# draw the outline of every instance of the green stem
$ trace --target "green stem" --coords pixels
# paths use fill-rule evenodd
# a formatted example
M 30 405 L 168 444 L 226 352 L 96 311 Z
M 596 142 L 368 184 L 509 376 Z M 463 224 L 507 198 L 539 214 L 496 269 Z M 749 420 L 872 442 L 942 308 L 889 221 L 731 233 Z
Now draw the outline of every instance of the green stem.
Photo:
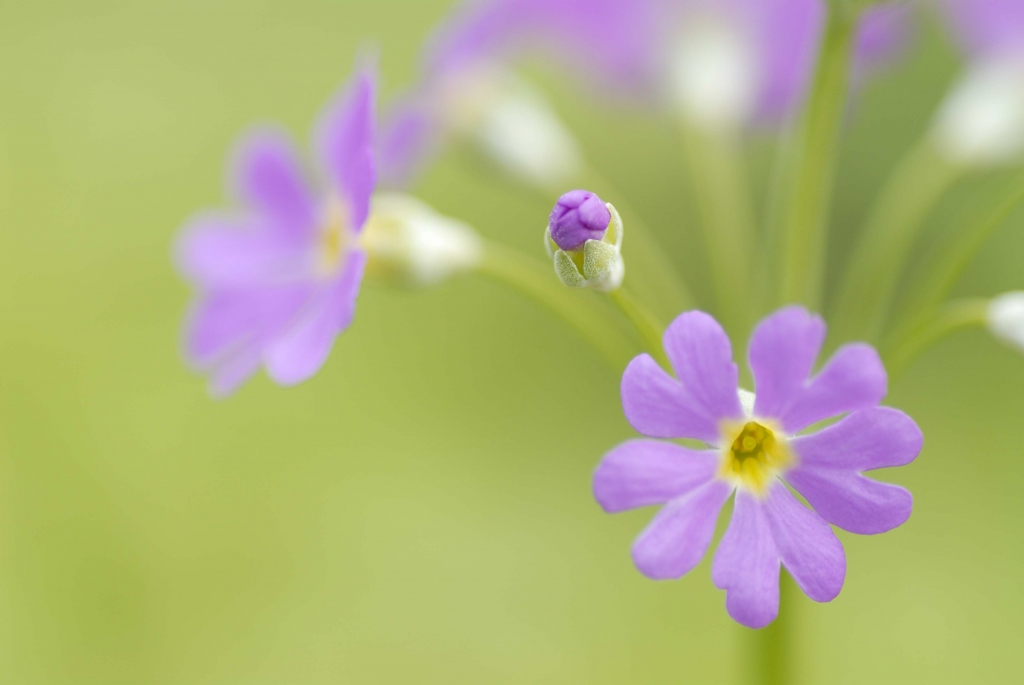
M 612 312 L 590 293 L 570 290 L 559 282 L 550 266 L 533 259 L 509 247 L 493 243 L 486 243 L 483 258 L 477 270 L 481 274 L 513 287 L 549 309 L 578 331 L 617 371 L 621 371 L 636 352 L 636 344 L 623 332 L 621 325 Z
M 913 323 L 919 313 L 933 310 L 946 298 L 960 276 L 995 230 L 1001 226 L 1012 212 L 1024 202 L 1024 172 L 1019 172 L 998 192 L 999 199 L 993 206 L 987 202 L 982 210 L 974 212 L 971 218 L 965 221 L 962 229 L 957 229 L 926 259 L 919 278 L 913 282 L 892 328 L 898 330 Z
M 649 353 L 666 369 L 671 369 L 671 365 L 664 351 L 662 339 L 664 330 L 654 315 L 644 308 L 636 298 L 622 287 L 609 293 L 610 299 L 614 302 L 633 325 L 644 341 Z
M 668 257 L 668 252 L 636 211 L 629 204 L 625 197 L 615 189 L 608 179 L 592 168 L 588 168 L 584 176 L 584 185 L 615 206 L 623 218 L 625 226 L 623 248 L 623 253 L 626 263 L 626 278 L 635 295 L 652 307 L 659 321 L 667 322 L 679 314 L 694 307 L 695 301 L 685 279 Z
M 826 241 L 825 230 L 830 208 L 842 122 L 846 108 L 852 47 L 854 43 L 857 12 L 831 6 L 813 85 L 801 119 L 794 133 L 782 208 L 781 234 L 782 266 L 777 298 L 779 304 L 802 303 L 813 309 L 820 308 Z
M 938 200 L 961 174 L 961 168 L 944 160 L 927 139 L 911 150 L 897 167 L 881 192 L 870 214 L 843 281 L 835 309 L 834 340 L 841 341 L 860 339 L 875 342 L 881 334 L 908 258 L 921 232 L 925 219 Z
M 759 630 L 749 631 L 751 644 L 749 648 L 750 659 L 746 681 L 754 685 L 791 685 L 792 681 L 791 647 L 793 639 L 792 632 L 794 604 L 792 600 L 796 597 L 795 584 L 789 574 L 784 571 L 780 575 L 780 608 L 778 616 L 772 624 Z
M 758 243 L 748 181 L 745 172 L 742 148 L 734 131 L 702 131 L 686 124 L 683 128 L 684 150 L 690 169 L 690 175 L 701 216 L 701 226 L 710 261 L 711 273 L 722 323 L 736 340 L 745 337 L 752 313 L 752 259 Z
M 972 298 L 951 301 L 920 317 L 918 325 L 882 349 L 883 360 L 891 375 L 896 376 L 903 372 L 911 362 L 927 349 L 952 333 L 968 327 L 985 327 L 987 323 L 987 314 L 990 301 L 984 298 Z

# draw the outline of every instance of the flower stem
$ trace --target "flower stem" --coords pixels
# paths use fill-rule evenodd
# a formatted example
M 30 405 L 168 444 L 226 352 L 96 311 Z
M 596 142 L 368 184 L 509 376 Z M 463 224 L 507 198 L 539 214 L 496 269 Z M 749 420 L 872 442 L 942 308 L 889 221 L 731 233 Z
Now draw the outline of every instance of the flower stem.
M 571 290 L 559 283 L 551 267 L 504 245 L 488 242 L 485 246 L 482 260 L 477 269 L 478 273 L 513 287 L 553 312 L 578 331 L 617 371 L 621 371 L 637 352 L 637 345 L 622 329 L 621 321 L 591 293 Z
M 701 217 L 701 226 L 708 253 L 721 321 L 736 340 L 745 337 L 752 312 L 751 288 L 753 271 L 752 259 L 758 244 L 749 186 L 745 173 L 742 147 L 734 131 L 699 130 L 687 124 L 683 128 L 684 149 Z
M 951 301 L 920 317 L 918 325 L 882 348 L 882 357 L 891 376 L 899 375 L 924 351 L 947 336 L 961 329 L 972 327 L 983 327 L 987 325 L 987 314 L 990 300 L 984 298 L 971 298 Z
M 749 672 L 745 680 L 753 685 L 790 685 L 792 681 L 791 647 L 794 605 L 792 600 L 796 597 L 794 580 L 784 571 L 780 575 L 780 610 L 777 618 L 769 626 L 752 632 L 748 631 L 752 644 L 748 646 L 751 657 L 748 663 Z
M 876 342 L 882 331 L 910 252 L 920 234 L 926 216 L 938 200 L 960 175 L 960 168 L 945 161 L 927 140 L 915 146 L 897 167 L 879 196 L 869 215 L 865 229 L 855 250 L 839 293 L 835 311 L 834 339 L 839 342 L 855 339 Z
M 858 12 L 834 5 L 830 8 L 813 85 L 802 115 L 793 136 L 786 168 L 786 183 L 782 199 L 780 232 L 781 270 L 777 296 L 778 304 L 801 303 L 813 309 L 820 308 L 826 241 L 825 229 L 829 214 L 842 121 L 846 110 L 851 56 Z
M 617 191 L 607 178 L 589 166 L 583 179 L 586 186 L 615 206 L 624 219 L 625 225 L 623 252 L 626 263 L 626 277 L 631 288 L 639 298 L 653 308 L 658 321 L 669 321 L 679 314 L 694 307 L 695 301 L 685 279 L 668 257 L 669 253 L 623 195 Z
M 666 369 L 671 369 L 670 363 L 665 353 L 662 341 L 663 329 L 656 318 L 641 305 L 639 301 L 622 287 L 609 293 L 610 298 L 630 321 L 643 339 L 648 352 Z
M 893 330 L 897 332 L 916 323 L 920 312 L 933 311 L 946 298 L 960 276 L 994 231 L 1000 227 L 1014 210 L 1024 203 L 1024 172 L 1018 172 L 998 192 L 998 198 L 994 204 L 987 202 L 980 211 L 973 211 L 971 217 L 934 251 L 926 258 L 919 277 L 912 283 L 895 319 Z

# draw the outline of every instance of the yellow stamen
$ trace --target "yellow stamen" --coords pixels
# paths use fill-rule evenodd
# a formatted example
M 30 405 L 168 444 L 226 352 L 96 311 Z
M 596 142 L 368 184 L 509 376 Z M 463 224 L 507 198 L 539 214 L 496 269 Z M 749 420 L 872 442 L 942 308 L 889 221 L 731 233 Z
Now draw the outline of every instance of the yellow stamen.
M 774 476 L 792 466 L 795 460 L 781 431 L 770 422 L 762 421 L 730 422 L 722 423 L 723 445 L 722 464 L 719 471 L 719 477 L 760 494 L 764 492 Z

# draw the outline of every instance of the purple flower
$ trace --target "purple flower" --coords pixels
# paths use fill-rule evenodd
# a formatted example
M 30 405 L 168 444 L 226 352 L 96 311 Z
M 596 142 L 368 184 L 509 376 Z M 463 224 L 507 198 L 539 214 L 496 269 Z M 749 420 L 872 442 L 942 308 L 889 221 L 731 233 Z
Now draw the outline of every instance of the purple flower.
M 964 49 L 975 57 L 991 57 L 1006 53 L 1018 53 L 1024 50 L 1024 4 L 1018 0 L 944 0 L 943 5 L 955 35 Z
M 664 334 L 665 349 L 677 376 L 672 378 L 648 355 L 640 355 L 626 368 L 621 385 L 625 416 L 637 431 L 654 438 L 692 438 L 712 446 L 701 450 L 654 440 L 631 440 L 607 453 L 594 475 L 595 498 L 608 513 L 652 505 L 665 505 L 633 545 L 633 559 L 643 574 L 655 579 L 678 579 L 699 564 L 711 542 L 720 508 L 736 492 L 732 520 L 714 558 L 712 577 L 717 587 L 727 591 L 726 607 L 733 619 L 753 629 L 768 625 L 778 614 L 780 565 L 784 565 L 805 593 L 815 601 L 830 601 L 840 592 L 846 573 L 845 551 L 828 524 L 859 534 L 879 534 L 901 525 L 911 514 L 912 496 L 903 488 L 865 478 L 863 471 L 908 464 L 919 454 L 923 436 L 914 422 L 898 410 L 877 406 L 886 393 L 887 375 L 874 349 L 861 343 L 843 346 L 817 374 L 811 375 L 825 336 L 823 320 L 798 307 L 788 307 L 764 319 L 753 332 L 748 359 L 756 380 L 756 397 L 737 388 L 738 372 L 728 337 L 713 318 L 697 310 L 679 316 Z M 803 433 L 810 425 L 845 414 L 843 419 L 816 432 Z M 790 493 L 786 483 L 803 496 L 813 509 L 805 507 Z
M 562 250 L 577 250 L 588 240 L 602 240 L 611 222 L 611 213 L 604 201 L 595 194 L 584 190 L 574 190 L 562 195 L 557 202 L 550 216 L 549 227 L 551 238 Z
M 324 363 L 337 335 L 351 323 L 367 256 L 358 243 L 376 180 L 373 150 L 375 78 L 369 69 L 357 74 L 346 90 L 326 109 L 317 128 L 314 149 L 326 180 L 321 193 L 309 186 L 290 136 L 274 128 L 259 128 L 243 138 L 232 166 L 233 187 L 240 206 L 235 212 L 209 212 L 193 220 L 185 227 L 176 247 L 176 260 L 183 275 L 199 292 L 187 323 L 185 349 L 190 363 L 210 376 L 210 390 L 217 396 L 229 394 L 262 365 L 275 382 L 289 386 L 312 377 Z

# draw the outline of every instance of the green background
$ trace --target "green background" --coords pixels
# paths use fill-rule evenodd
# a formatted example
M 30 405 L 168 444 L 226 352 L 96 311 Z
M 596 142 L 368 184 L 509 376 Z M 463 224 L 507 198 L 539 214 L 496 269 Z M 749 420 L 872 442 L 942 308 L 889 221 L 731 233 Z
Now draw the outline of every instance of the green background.
M 633 434 L 620 413 L 617 375 L 557 319 L 499 285 L 469 276 L 417 294 L 366 285 L 354 325 L 315 380 L 284 390 L 259 377 L 226 402 L 213 402 L 179 358 L 180 322 L 190 294 L 172 268 L 168 251 L 177 229 L 196 209 L 223 202 L 224 159 L 240 128 L 258 119 L 283 121 L 305 140 L 308 124 L 371 38 L 380 49 L 386 97 L 413 77 L 419 43 L 451 3 L 416 0 L 309 1 L 15 2 L 0 1 L 0 682 L 16 684 L 565 683 L 730 683 L 742 672 L 750 634 L 729 620 L 705 562 L 681 582 L 650 582 L 632 568 L 628 546 L 651 512 L 606 516 L 591 499 L 589 477 L 602 452 Z M 884 476 L 912 488 L 917 502 L 910 523 L 883 537 L 841 535 L 850 559 L 846 586 L 833 603 L 793 602 L 795 668 L 800 683 L 1021 683 L 1024 468 L 1024 359 L 974 331 L 933 349 L 893 385 L 888 402 L 909 412 L 925 430 L 926 448 L 915 464 Z M 888 169 L 915 138 L 958 68 L 956 56 L 934 27 L 923 27 L 909 59 L 867 86 L 851 108 L 835 215 L 834 257 L 840 257 Z M 701 283 L 704 279 L 672 125 L 575 97 L 561 79 L 541 77 L 595 162 L 657 226 L 677 263 Z M 530 193 L 500 183 L 450 154 L 416 188 L 420 196 L 492 237 L 538 253 L 547 203 Z M 1023 286 L 1024 218 L 1019 212 L 997 235 L 960 286 L 962 293 L 987 294 Z M 936 231 L 956 229 L 957 214 L 982 178 L 951 196 L 932 220 Z M 751 154 L 758 174 L 768 167 L 767 143 L 754 140 Z

